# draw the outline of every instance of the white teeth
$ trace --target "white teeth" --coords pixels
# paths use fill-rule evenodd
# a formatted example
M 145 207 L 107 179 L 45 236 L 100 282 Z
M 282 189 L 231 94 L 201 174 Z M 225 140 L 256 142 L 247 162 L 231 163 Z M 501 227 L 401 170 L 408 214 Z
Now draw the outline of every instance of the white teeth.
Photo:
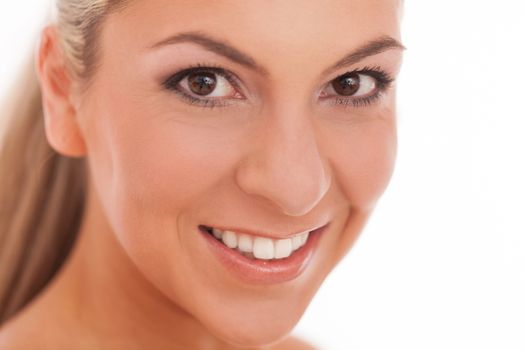
M 272 239 L 260 237 L 254 238 L 253 253 L 255 258 L 262 259 L 273 259 L 274 257 L 274 243 Z
M 245 256 L 265 260 L 287 258 L 296 250 L 303 246 L 306 242 L 309 236 L 309 230 L 287 239 L 273 239 L 265 237 L 253 236 L 245 234 L 238 234 L 232 231 L 224 231 L 214 228 L 210 231 L 215 238 L 222 241 L 226 246 L 232 249 L 236 249 Z
M 225 245 L 232 249 L 237 247 L 237 237 L 235 233 L 231 231 L 224 231 L 222 239 Z
M 301 246 L 303 246 L 306 242 L 308 238 L 309 234 L 309 232 L 308 231 L 298 236 L 301 238 Z
M 253 252 L 253 241 L 251 237 L 247 235 L 243 234 L 239 236 L 238 245 L 238 249 L 242 252 Z
M 280 239 L 282 240 L 277 240 L 275 243 L 275 258 L 279 259 L 280 258 L 285 258 L 291 255 L 292 251 L 292 239 Z
M 292 249 L 295 250 L 302 246 L 302 236 L 298 235 L 293 237 L 292 238 Z
M 222 239 L 223 232 L 215 228 L 213 228 L 212 231 L 213 235 L 218 239 Z

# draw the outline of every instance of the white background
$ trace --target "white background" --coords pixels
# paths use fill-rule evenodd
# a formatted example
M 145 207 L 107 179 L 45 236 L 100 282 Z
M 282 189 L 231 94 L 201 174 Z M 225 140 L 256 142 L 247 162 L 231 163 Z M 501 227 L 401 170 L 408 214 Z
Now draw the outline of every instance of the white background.
M 368 225 L 353 249 L 328 278 L 294 332 L 323 349 L 335 350 L 360 349 L 525 349 L 525 60 L 525 7 L 521 1 L 442 0 L 438 1 L 408 0 L 405 7 L 403 42 L 408 47 L 399 84 L 399 134 L 400 144 L 397 167 L 392 182 Z M 26 0 L 22 2 L 4 1 L 0 6 L 0 96 L 4 96 L 14 78 L 12 74 L 29 53 L 48 7 L 45 0 Z

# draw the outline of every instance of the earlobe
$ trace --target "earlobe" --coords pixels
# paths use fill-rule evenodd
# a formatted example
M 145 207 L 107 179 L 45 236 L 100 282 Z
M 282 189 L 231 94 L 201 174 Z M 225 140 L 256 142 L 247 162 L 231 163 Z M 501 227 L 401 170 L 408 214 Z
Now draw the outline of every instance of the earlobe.
M 42 30 L 41 40 L 36 59 L 36 68 L 42 93 L 42 100 L 44 115 L 46 136 L 51 147 L 61 154 L 72 157 L 83 157 L 86 153 L 86 148 L 83 136 L 79 127 L 77 116 L 77 112 L 72 101 L 71 78 L 58 42 L 57 32 L 55 26 L 47 26 Z

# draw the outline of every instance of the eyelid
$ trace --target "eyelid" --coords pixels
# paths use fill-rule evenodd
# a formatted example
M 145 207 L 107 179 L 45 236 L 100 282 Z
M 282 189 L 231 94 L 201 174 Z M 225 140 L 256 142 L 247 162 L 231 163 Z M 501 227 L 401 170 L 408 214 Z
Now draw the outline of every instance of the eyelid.
M 170 88 L 170 84 L 178 84 L 186 77 L 192 73 L 201 71 L 206 72 L 210 72 L 219 75 L 227 80 L 232 86 L 238 90 L 240 90 L 240 85 L 238 81 L 234 74 L 220 67 L 208 66 L 200 66 L 202 65 L 186 68 L 170 76 L 164 80 L 163 85 Z
M 226 107 L 232 105 L 232 98 L 211 97 L 210 98 L 194 96 L 187 92 L 182 91 L 177 87 L 183 79 L 193 72 L 212 72 L 226 79 L 232 86 L 243 98 L 237 101 L 246 99 L 246 95 L 241 87 L 240 79 L 233 73 L 221 67 L 207 64 L 198 64 L 178 71 L 164 80 L 163 85 L 166 89 L 173 91 L 192 105 L 199 105 L 203 107 Z M 367 75 L 375 79 L 376 88 L 374 93 L 370 95 L 357 97 L 338 95 L 333 95 L 322 97 L 317 97 L 321 100 L 331 100 L 331 105 L 352 105 L 356 107 L 369 105 L 381 98 L 383 94 L 390 86 L 394 79 L 384 70 L 378 66 L 373 67 L 365 66 L 364 68 L 347 71 L 338 75 L 323 85 L 319 94 L 320 95 L 334 80 L 347 74 L 354 74 L 354 73 Z
M 209 108 L 216 107 L 225 107 L 232 104 L 231 100 L 241 101 L 247 98 L 242 86 L 241 80 L 233 73 L 228 70 L 213 64 L 206 64 L 198 63 L 198 64 L 185 68 L 171 75 L 161 83 L 165 89 L 172 91 L 188 102 L 192 105 L 198 105 Z M 218 97 L 194 96 L 190 91 L 186 92 L 184 87 L 183 89 L 179 88 L 181 82 L 191 74 L 196 72 L 207 72 L 216 74 L 227 80 L 232 87 L 242 98 L 230 98 Z
M 395 79 L 387 72 L 379 66 L 366 66 L 362 68 L 358 68 L 351 70 L 347 70 L 334 76 L 322 86 L 322 90 L 329 84 L 330 84 L 335 80 L 345 75 L 350 74 L 361 74 L 368 75 L 376 79 L 377 82 L 383 85 L 387 85 L 392 83 Z
M 369 106 L 380 100 L 391 86 L 395 79 L 383 69 L 378 66 L 372 67 L 366 66 L 363 68 L 345 72 L 336 76 L 325 84 L 323 86 L 319 94 L 320 96 L 324 90 L 337 79 L 348 74 L 360 74 L 367 75 L 375 79 L 376 87 L 375 92 L 364 96 L 354 96 L 332 95 L 322 97 L 318 97 L 323 101 L 328 100 L 329 105 L 340 105 L 344 108 L 356 108 Z

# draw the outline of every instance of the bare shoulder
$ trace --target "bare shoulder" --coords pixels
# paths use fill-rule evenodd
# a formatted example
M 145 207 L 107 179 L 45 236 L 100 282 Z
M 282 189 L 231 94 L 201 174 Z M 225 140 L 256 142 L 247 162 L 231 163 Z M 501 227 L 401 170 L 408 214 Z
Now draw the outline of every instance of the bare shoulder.
M 319 349 L 304 340 L 298 338 L 293 336 L 290 336 L 282 342 L 278 344 L 270 350 L 319 350 Z

